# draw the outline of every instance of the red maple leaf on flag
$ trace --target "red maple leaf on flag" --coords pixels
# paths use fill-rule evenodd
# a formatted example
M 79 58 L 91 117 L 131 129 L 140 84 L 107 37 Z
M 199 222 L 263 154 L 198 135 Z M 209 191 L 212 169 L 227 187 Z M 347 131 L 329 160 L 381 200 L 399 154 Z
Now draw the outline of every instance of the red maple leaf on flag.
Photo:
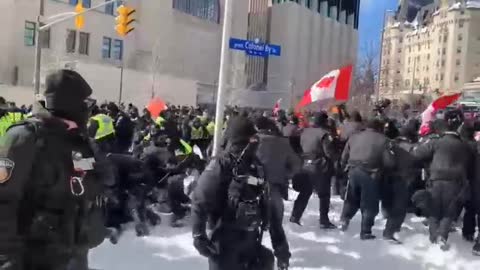
M 330 85 L 334 82 L 335 78 L 334 76 L 330 76 L 332 77 L 327 77 L 318 82 L 315 86 L 318 88 L 326 88 L 330 87 Z

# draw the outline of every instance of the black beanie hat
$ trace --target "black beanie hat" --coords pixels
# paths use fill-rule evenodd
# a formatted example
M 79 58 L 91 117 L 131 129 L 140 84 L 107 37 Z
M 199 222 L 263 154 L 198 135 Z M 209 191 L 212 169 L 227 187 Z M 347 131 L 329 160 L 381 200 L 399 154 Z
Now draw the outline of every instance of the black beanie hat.
M 86 107 L 85 100 L 93 93 L 92 89 L 82 76 L 75 71 L 62 69 L 50 74 L 46 78 L 46 89 L 44 93 L 45 99 L 45 107 L 56 116 L 77 122 L 77 124 L 82 125 L 86 117 L 88 121 L 88 111 Z
M 229 140 L 231 144 L 235 144 L 248 143 L 251 137 L 257 133 L 255 128 L 252 122 L 246 117 L 239 116 L 230 120 L 228 124 L 229 134 Z

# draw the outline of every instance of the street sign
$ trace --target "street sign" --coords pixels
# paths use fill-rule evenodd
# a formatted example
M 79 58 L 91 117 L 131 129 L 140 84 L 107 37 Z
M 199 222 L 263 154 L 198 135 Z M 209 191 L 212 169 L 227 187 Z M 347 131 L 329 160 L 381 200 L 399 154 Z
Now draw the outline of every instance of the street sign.
M 254 41 L 238 39 L 234 38 L 230 38 L 230 49 L 236 50 L 245 51 L 247 55 L 251 56 L 264 57 L 269 57 L 270 55 L 277 56 L 281 56 L 281 46 L 278 45 L 261 43 L 258 39 Z

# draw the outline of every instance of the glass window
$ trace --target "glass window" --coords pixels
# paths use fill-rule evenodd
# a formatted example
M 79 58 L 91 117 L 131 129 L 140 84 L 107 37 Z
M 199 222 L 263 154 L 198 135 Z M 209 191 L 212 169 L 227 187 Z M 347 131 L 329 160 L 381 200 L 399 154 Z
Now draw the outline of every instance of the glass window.
M 461 60 L 459 59 L 456 60 L 456 65 L 459 66 L 461 64 Z
M 24 31 L 24 45 L 27 46 L 33 46 L 35 45 L 36 31 L 36 23 L 27 21 L 25 22 Z
M 173 8 L 183 12 L 212 22 L 219 23 L 220 19 L 220 0 L 173 0 Z
M 306 4 L 307 8 L 311 8 L 311 0 L 306 0 Z
M 446 55 L 446 48 L 443 48 L 442 50 L 442 54 L 445 55 Z
M 76 31 L 74 30 L 67 30 L 66 47 L 66 52 L 69 53 L 73 53 L 75 52 L 76 44 Z
M 458 36 L 458 41 L 462 41 L 463 40 L 463 36 L 464 35 L 460 34 Z
M 84 0 L 82 1 L 83 7 L 87 8 L 91 8 L 91 0 Z M 70 5 L 76 5 L 78 4 L 78 0 L 69 0 Z
M 107 4 L 105 7 L 105 13 L 110 15 L 114 15 L 114 3 L 109 3 L 111 4 Z M 105 2 L 111 1 L 109 0 L 105 0 Z
M 457 53 L 461 53 L 462 52 L 462 48 L 460 47 L 457 48 Z
M 106 59 L 111 58 L 111 47 L 112 39 L 108 37 L 103 37 L 102 48 L 102 58 Z
M 459 28 L 463 28 L 464 24 L 464 22 L 465 21 L 461 20 L 459 22 Z
M 444 77 L 444 74 L 441 74 L 440 77 L 440 81 L 443 81 Z
M 89 33 L 81 32 L 79 34 L 79 54 L 86 55 L 90 54 L 89 53 L 89 39 L 90 35 Z
M 115 39 L 113 43 L 113 58 L 116 60 L 122 60 L 123 56 L 123 40 L 119 40 Z

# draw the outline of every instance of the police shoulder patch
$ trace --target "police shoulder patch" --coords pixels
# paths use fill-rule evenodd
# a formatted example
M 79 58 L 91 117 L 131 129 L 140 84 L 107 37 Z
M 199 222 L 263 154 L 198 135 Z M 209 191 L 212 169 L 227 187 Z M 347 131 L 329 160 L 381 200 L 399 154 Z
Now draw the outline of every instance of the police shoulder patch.
M 10 180 L 15 164 L 14 162 L 7 158 L 0 158 L 0 184 L 2 184 Z

